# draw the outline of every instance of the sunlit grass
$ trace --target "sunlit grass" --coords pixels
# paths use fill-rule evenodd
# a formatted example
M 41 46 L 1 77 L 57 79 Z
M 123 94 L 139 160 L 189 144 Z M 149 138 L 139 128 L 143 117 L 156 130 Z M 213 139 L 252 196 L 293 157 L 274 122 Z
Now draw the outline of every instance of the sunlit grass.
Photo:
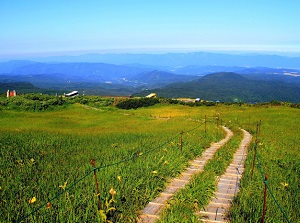
M 197 121 L 173 118 L 169 119 L 156 118 L 145 115 L 146 110 L 127 111 L 106 109 L 102 111 L 87 109 L 78 105 L 73 105 L 64 110 L 37 113 L 18 111 L 4 111 L 1 116 L 1 146 L 1 192 L 4 197 L 1 204 L 1 219 L 8 221 L 14 221 L 29 213 L 44 202 L 48 204 L 48 199 L 59 193 L 85 174 L 91 167 L 89 160 L 95 157 L 97 166 L 111 165 L 125 159 L 131 158 L 135 153 L 140 156 L 107 168 L 100 168 L 98 174 L 101 191 L 101 199 L 104 205 L 106 200 L 111 198 L 109 192 L 113 186 L 116 192 L 114 206 L 117 210 L 107 213 L 108 218 L 115 221 L 128 222 L 134 222 L 139 210 L 162 190 L 167 180 L 179 174 L 187 164 L 188 160 L 200 154 L 211 142 L 219 139 L 222 135 L 216 131 L 213 125 L 208 124 L 208 133 L 205 135 L 203 127 L 184 135 L 184 145 L 182 154 L 178 148 L 180 130 L 187 131 L 202 124 Z M 50 221 L 54 219 L 59 222 L 74 221 L 100 221 L 97 212 L 97 196 L 95 196 L 95 183 L 91 174 L 68 191 L 51 202 L 49 207 L 45 204 L 44 208 L 26 218 L 24 222 L 39 221 Z M 27 202 L 34 197 L 36 202 Z M 154 151 L 148 153 L 149 149 Z
M 299 201 L 300 193 L 299 182 L 300 170 L 300 148 L 299 144 L 300 132 L 300 116 L 299 109 L 291 109 L 283 107 L 274 107 L 272 108 L 262 108 L 259 117 L 262 121 L 260 133 L 258 137 L 259 142 L 258 147 L 258 153 L 263 173 L 269 175 L 269 186 L 277 200 L 291 222 L 298 222 L 300 218 L 299 211 L 300 205 Z M 250 180 L 251 168 L 254 152 L 254 145 L 251 146 L 250 152 L 246 161 L 246 171 L 245 176 L 242 181 L 242 189 L 240 195 L 234 203 L 231 213 L 233 221 L 245 222 L 254 221 L 260 221 L 262 211 L 263 189 L 264 185 L 262 181 L 262 177 L 257 166 L 252 181 Z M 266 222 L 286 222 L 280 210 L 272 198 L 270 193 L 268 193 L 267 200 L 267 209 Z
M 93 174 L 89 175 L 61 196 L 47 204 L 48 199 L 63 191 L 64 184 L 66 188 L 91 170 L 90 159 L 95 157 L 97 166 L 110 165 L 131 157 L 137 157 L 107 168 L 100 168 L 98 172 L 102 203 L 105 208 L 105 200 L 111 201 L 112 195 L 109 190 L 115 189 L 114 202 L 108 205 L 117 209 L 106 214 L 108 218 L 115 222 L 135 222 L 143 207 L 163 189 L 169 179 L 179 174 L 186 166 L 189 160 L 201 154 L 205 147 L 209 146 L 212 141 L 218 141 L 222 136 L 221 131 L 216 128 L 216 117 L 220 117 L 219 124 L 227 125 L 237 133 L 239 126 L 254 134 L 257 121 L 261 120 L 262 124 L 261 128 L 259 152 L 264 171 L 268 173 L 272 190 L 292 221 L 297 223 L 299 204 L 299 156 L 300 110 L 286 107 L 226 106 L 222 105 L 211 107 L 190 107 L 179 105 L 161 105 L 133 110 L 121 110 L 111 107 L 97 107 L 101 110 L 90 109 L 77 103 L 58 110 L 42 112 L 30 112 L 9 110 L 0 110 L 0 221 L 11 222 L 23 217 L 45 202 L 44 207 L 27 218 L 24 222 L 102 222 L 97 211 L 97 199 Z M 249 183 L 249 173 L 252 164 L 253 152 L 252 145 L 246 163 L 246 172 L 242 182 L 243 187 L 231 213 L 234 222 L 257 222 L 261 214 L 261 196 L 263 184 L 256 169 L 253 181 Z M 212 175 L 208 169 L 199 180 L 195 180 L 187 194 L 188 198 L 200 200 L 199 196 L 209 196 L 212 185 L 209 180 Z M 282 218 L 278 209 L 269 196 L 267 217 L 272 220 Z M 183 134 L 183 154 L 179 149 L 179 132 L 199 127 L 193 131 Z M 207 132 L 205 135 L 203 121 L 207 117 Z M 220 164 L 212 165 L 220 171 L 226 167 L 217 168 Z M 184 191 L 180 199 L 186 200 Z M 192 191 L 199 187 L 199 194 Z M 194 205 L 194 200 L 189 202 Z

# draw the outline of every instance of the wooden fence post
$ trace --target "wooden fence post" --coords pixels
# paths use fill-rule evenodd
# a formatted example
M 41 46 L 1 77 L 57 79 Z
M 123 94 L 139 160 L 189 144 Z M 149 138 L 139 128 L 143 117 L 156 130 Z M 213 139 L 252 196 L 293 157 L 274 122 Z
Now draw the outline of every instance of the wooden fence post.
M 258 137 L 260 135 L 261 121 L 260 119 L 258 126 Z
M 180 142 L 179 147 L 180 145 L 180 150 L 182 153 L 183 142 L 182 141 L 182 137 L 184 132 L 182 131 L 181 130 L 180 137 Z
M 207 122 L 206 118 L 206 114 L 205 117 L 205 123 L 204 121 L 205 125 L 205 134 L 207 132 L 206 125 L 206 120 Z
M 100 195 L 98 180 L 97 178 L 95 165 L 96 161 L 95 159 L 91 159 L 90 162 L 94 169 L 94 176 L 96 185 L 96 189 L 98 200 L 98 210 L 102 210 L 102 205 Z
M 258 141 L 259 129 L 259 123 L 257 123 L 256 128 L 256 141 Z

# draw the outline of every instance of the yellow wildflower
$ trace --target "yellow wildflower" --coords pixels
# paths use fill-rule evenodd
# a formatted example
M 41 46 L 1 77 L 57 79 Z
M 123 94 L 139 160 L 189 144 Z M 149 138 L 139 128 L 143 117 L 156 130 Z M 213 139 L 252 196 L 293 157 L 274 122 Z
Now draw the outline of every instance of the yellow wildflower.
M 113 187 L 112 187 L 109 192 L 112 196 L 113 198 L 114 196 L 116 193 L 116 192 Z
M 156 171 L 152 171 L 153 174 L 157 174 L 159 172 Z
M 288 186 L 289 184 L 285 182 L 281 182 L 281 184 L 284 188 Z
M 31 197 L 33 198 L 29 199 L 29 204 L 32 204 L 36 202 L 36 197 Z
M 199 206 L 197 202 L 194 202 L 194 208 L 197 209 L 199 208 Z
M 121 176 L 117 176 L 118 181 L 121 182 Z
M 141 152 L 137 155 L 140 156 L 144 153 Z
M 64 185 L 60 185 L 58 186 L 64 190 L 65 190 L 67 184 L 67 180 L 65 183 L 64 181 Z

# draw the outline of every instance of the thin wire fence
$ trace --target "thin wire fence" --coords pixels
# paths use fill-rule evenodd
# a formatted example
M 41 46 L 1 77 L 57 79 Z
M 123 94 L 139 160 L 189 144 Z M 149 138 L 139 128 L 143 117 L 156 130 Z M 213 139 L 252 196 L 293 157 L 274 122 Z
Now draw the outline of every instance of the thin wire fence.
M 292 223 L 291 222 L 288 217 L 287 215 L 279 203 L 275 196 L 273 192 L 270 188 L 269 185 L 268 180 L 265 179 L 265 176 L 263 172 L 261 164 L 260 157 L 257 151 L 256 151 L 256 155 L 257 165 L 259 171 L 263 182 L 266 186 L 272 198 L 283 215 L 285 219 L 286 219 L 288 223 Z M 257 143 L 255 146 L 255 150 L 258 150 L 257 149 Z
M 287 215 L 279 203 L 270 187 L 267 178 L 266 180 L 265 175 L 263 172 L 260 156 L 257 149 L 258 141 L 258 136 L 260 132 L 260 130 L 261 120 L 259 124 L 257 124 L 258 128 L 256 130 L 256 139 L 254 149 L 255 155 L 256 157 L 254 161 L 253 162 L 257 161 L 256 167 L 257 165 L 262 180 L 270 194 L 273 200 L 276 204 L 276 205 L 280 211 L 281 212 L 288 223 L 291 223 Z
M 37 207 L 28 214 L 17 220 L 16 222 L 19 223 L 23 221 L 44 207 L 49 203 L 57 199 L 62 195 L 74 187 L 79 183 L 82 181 L 96 170 L 105 169 L 114 166 L 121 165 L 119 164 L 130 162 L 130 161 L 146 155 L 156 151 L 173 141 L 175 139 L 179 137 L 182 133 L 183 132 L 181 132 L 170 138 L 164 142 L 153 148 L 144 152 L 138 151 L 137 151 L 131 155 L 131 156 L 116 162 L 109 164 L 91 168 L 91 169 L 86 170 L 84 175 L 78 179 L 76 180 L 62 191 L 58 193 L 53 197 L 49 199 L 42 204 Z M 281 212 L 288 223 L 291 223 L 287 215 L 279 203 L 270 187 L 268 182 L 265 178 L 262 167 L 260 155 L 259 155 L 257 150 L 259 127 L 256 132 L 257 136 L 255 141 L 255 145 L 254 150 L 256 154 L 256 160 L 257 164 L 256 165 L 258 168 L 262 180 L 270 194 L 276 205 Z M 183 133 L 188 133 L 194 131 L 202 126 L 207 123 L 213 123 L 214 121 L 205 120 L 204 122 L 200 122 L 202 123 L 196 127 L 186 131 Z M 217 121 L 217 125 L 219 124 Z
M 47 206 L 47 204 L 57 199 L 72 188 L 82 181 L 96 170 L 105 169 L 110 167 L 119 165 L 123 163 L 126 163 L 130 161 L 151 153 L 158 150 L 171 142 L 175 139 L 179 137 L 182 132 L 181 132 L 170 138 L 164 142 L 153 148 L 144 152 L 138 151 L 137 150 L 134 154 L 129 157 L 121 160 L 114 163 L 109 164 L 96 167 L 94 167 L 91 169 L 86 170 L 84 175 L 75 181 L 67 187 L 64 188 L 64 190 L 58 193 L 53 197 L 49 199 L 37 207 L 28 214 L 18 219 L 16 222 L 19 223 L 25 220 L 32 215 L 43 208 Z M 191 129 L 186 131 L 186 133 L 194 131 L 199 128 L 205 124 L 205 122 L 211 122 L 206 120 L 194 128 Z

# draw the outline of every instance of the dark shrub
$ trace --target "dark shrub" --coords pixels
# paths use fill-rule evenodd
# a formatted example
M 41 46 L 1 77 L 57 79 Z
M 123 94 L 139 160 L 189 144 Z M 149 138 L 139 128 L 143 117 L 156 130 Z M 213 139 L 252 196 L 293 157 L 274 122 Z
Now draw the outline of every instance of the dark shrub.
M 116 104 L 116 107 L 122 109 L 127 109 L 125 110 L 132 109 L 136 109 L 140 107 L 146 107 L 154 105 L 160 102 L 159 101 L 159 100 L 155 98 L 141 98 L 139 99 L 128 99 L 120 102 Z

